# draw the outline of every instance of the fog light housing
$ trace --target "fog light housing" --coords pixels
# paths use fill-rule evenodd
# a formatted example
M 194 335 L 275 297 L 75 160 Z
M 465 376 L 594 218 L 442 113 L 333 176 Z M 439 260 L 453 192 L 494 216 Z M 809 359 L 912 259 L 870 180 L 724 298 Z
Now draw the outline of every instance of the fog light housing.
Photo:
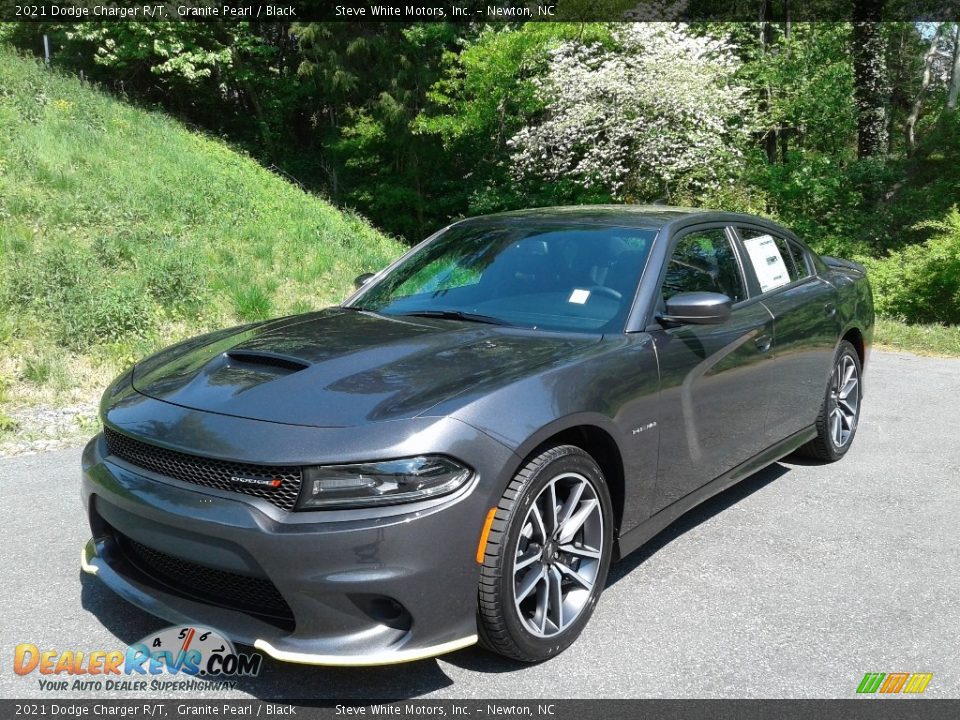
M 377 506 L 418 501 L 451 493 L 463 485 L 471 475 L 470 469 L 445 456 L 425 455 L 408 458 L 359 464 L 304 467 L 303 484 L 297 510 Z

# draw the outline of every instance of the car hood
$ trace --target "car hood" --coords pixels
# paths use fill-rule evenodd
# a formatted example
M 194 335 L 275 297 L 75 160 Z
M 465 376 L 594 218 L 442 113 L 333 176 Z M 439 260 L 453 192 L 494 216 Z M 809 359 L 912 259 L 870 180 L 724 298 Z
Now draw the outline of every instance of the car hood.
M 383 316 L 362 312 L 333 309 L 208 335 L 172 347 L 135 366 L 132 377 L 133 389 L 144 395 L 184 407 L 238 417 L 290 424 L 329 427 L 353 426 L 369 422 L 410 418 L 427 413 L 433 406 L 461 395 L 466 398 L 487 392 L 549 367 L 568 362 L 600 344 L 597 336 L 548 333 L 457 321 Z

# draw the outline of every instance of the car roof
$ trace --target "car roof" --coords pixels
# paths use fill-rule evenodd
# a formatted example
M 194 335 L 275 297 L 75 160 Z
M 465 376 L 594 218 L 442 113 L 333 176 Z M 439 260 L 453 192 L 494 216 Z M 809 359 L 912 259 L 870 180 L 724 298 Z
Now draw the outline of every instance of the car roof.
M 775 226 L 771 221 L 752 215 L 698 208 L 691 208 L 660 205 L 614 205 L 610 204 L 549 207 L 526 209 L 473 217 L 462 220 L 458 224 L 478 224 L 512 222 L 522 223 L 539 222 L 567 222 L 613 226 L 653 228 L 661 228 L 668 225 L 685 225 L 697 222 L 749 222 Z

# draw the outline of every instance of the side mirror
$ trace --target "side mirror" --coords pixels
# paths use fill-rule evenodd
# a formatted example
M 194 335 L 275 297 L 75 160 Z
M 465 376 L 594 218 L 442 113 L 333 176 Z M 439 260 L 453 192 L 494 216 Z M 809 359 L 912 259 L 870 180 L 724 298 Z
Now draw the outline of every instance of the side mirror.
M 363 273 L 355 278 L 354 284 L 356 289 L 360 288 L 371 280 L 375 275 L 375 273 Z
M 676 294 L 666 302 L 666 312 L 657 319 L 670 324 L 720 324 L 724 322 L 730 317 L 732 305 L 732 299 L 725 294 L 709 292 L 688 292 Z

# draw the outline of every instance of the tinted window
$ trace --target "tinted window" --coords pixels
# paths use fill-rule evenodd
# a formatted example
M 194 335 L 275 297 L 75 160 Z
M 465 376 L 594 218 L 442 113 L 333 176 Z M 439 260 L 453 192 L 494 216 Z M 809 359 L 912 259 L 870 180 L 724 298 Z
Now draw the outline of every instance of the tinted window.
M 738 232 L 742 238 L 749 260 L 752 265 L 761 287 L 761 291 L 765 292 L 801 279 L 809 275 L 802 249 L 780 236 L 764 231 L 747 228 L 738 228 Z
M 356 306 L 390 315 L 457 312 L 483 315 L 509 325 L 533 328 L 587 332 L 622 331 L 656 230 L 513 220 L 464 223 L 451 227 L 381 279 L 356 301 Z
M 797 272 L 797 279 L 801 279 L 807 277 L 811 274 L 808 265 L 806 258 L 806 252 L 797 244 L 791 241 L 787 240 L 787 244 L 795 265 Z
M 664 301 L 682 292 L 713 292 L 725 294 L 735 302 L 746 299 L 746 294 L 740 270 L 732 247 L 722 228 L 689 233 L 679 240 L 667 267 L 662 292 Z

